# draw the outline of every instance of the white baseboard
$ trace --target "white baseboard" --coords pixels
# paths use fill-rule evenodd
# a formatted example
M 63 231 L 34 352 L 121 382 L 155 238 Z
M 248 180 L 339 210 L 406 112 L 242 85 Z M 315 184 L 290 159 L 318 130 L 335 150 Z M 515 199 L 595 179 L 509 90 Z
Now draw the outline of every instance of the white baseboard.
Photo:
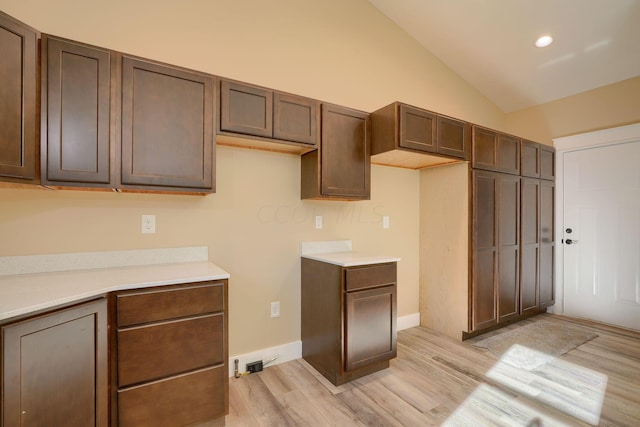
M 260 350 L 253 352 L 230 357 L 229 364 L 229 376 L 234 376 L 234 363 L 235 359 L 239 359 L 239 370 L 241 373 L 246 371 L 246 364 L 249 363 L 261 360 L 265 363 L 277 357 L 274 361 L 270 362 L 267 366 L 271 366 L 297 359 L 302 358 L 302 343 L 300 340 L 294 342 Z
M 419 312 L 397 318 L 397 331 L 402 330 L 421 325 L 420 324 L 420 314 Z
M 277 357 L 274 361 L 270 362 L 267 366 L 271 366 L 297 359 L 302 357 L 302 341 L 296 341 L 287 344 L 259 350 L 254 352 L 233 356 L 229 360 L 229 376 L 234 376 L 234 361 L 238 359 L 239 370 L 241 373 L 246 371 L 246 364 L 261 360 L 265 363 Z M 419 326 L 420 322 L 420 313 L 414 313 L 397 318 L 397 330 L 407 329 L 412 327 Z

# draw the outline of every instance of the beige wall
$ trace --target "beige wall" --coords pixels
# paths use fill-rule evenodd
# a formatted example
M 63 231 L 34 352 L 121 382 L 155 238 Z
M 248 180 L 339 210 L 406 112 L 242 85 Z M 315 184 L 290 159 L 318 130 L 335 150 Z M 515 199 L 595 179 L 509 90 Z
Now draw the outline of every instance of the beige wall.
M 462 338 L 462 331 L 468 331 L 468 266 L 469 222 L 469 163 L 459 163 L 445 166 L 425 169 L 420 172 L 420 279 L 419 293 L 421 324 L 438 331 L 458 340 Z
M 372 170 L 372 198 L 363 203 L 304 201 L 299 200 L 299 156 L 218 147 L 217 193 L 206 197 L 62 191 L 0 189 L 0 256 L 103 250 L 115 250 L 204 245 L 210 248 L 210 259 L 231 273 L 230 310 L 230 355 L 235 355 L 299 340 L 299 243 L 308 240 L 353 239 L 355 249 L 400 256 L 398 314 L 402 316 L 418 312 L 421 172 L 374 166 Z M 631 82 L 631 88 L 588 98 L 597 106 L 596 118 L 604 115 L 610 119 L 596 122 L 580 113 L 577 118 L 569 110 L 586 102 L 579 98 L 562 103 L 506 115 L 371 6 L 366 0 L 192 0 L 180 2 L 149 0 L 96 2 L 83 0 L 0 0 L 0 9 L 43 32 L 368 111 L 397 100 L 487 126 L 546 142 L 552 137 L 638 119 L 637 99 L 628 101 L 629 93 L 638 94 L 638 81 Z M 140 214 L 157 214 L 157 234 L 140 235 Z M 269 301 L 281 301 L 282 317 L 269 319 Z M 314 230 L 312 217 L 319 214 L 325 217 L 325 229 Z M 389 214 L 392 228 L 383 230 L 380 216 Z
M 640 76 L 569 97 L 526 109 L 506 115 L 506 130 L 511 133 L 550 145 L 552 144 L 552 139 L 577 134 L 635 123 L 640 122 Z
M 420 172 L 377 166 L 372 167 L 372 198 L 365 202 L 301 201 L 299 197 L 300 161 L 298 156 L 224 147 L 218 147 L 217 193 L 207 197 L 94 192 L 0 189 L 0 256 L 208 245 L 211 260 L 230 272 L 230 356 L 300 340 L 300 311 L 299 244 L 306 240 L 353 239 L 354 249 L 402 257 L 399 267 L 398 316 L 418 313 Z M 504 126 L 504 114 L 363 0 L 244 0 L 206 0 L 182 2 L 113 0 L 105 3 L 79 0 L 0 0 L 0 9 L 43 32 L 352 107 L 372 111 L 396 99 L 496 128 Z M 157 215 L 157 234 L 140 234 L 140 214 Z M 281 301 L 281 318 L 269 319 L 269 302 Z M 314 230 L 313 216 L 324 215 L 324 230 Z M 391 228 L 385 231 L 381 226 L 381 215 L 390 215 Z

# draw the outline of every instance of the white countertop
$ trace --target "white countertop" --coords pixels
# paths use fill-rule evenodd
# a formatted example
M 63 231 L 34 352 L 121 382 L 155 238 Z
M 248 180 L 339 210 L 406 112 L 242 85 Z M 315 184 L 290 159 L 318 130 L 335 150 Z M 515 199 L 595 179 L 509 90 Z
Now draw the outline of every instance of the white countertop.
M 215 264 L 205 261 L 173 263 L 151 265 L 108 268 L 0 276 L 0 321 L 25 314 L 105 294 L 112 291 L 204 281 L 227 279 L 231 276 Z
M 368 254 L 368 253 L 345 251 L 347 252 L 332 252 L 324 253 L 302 254 L 302 257 L 315 260 L 329 263 L 344 267 L 350 267 L 355 266 L 376 264 L 394 262 L 400 261 L 400 258 L 396 257 L 385 256 Z

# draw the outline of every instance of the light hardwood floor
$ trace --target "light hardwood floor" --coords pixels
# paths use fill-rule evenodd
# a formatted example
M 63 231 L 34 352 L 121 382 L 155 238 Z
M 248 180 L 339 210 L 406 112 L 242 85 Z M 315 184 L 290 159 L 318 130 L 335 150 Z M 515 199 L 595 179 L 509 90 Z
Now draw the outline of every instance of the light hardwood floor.
M 521 410 L 538 413 L 544 425 L 550 425 L 548 416 L 558 425 L 590 425 L 559 410 L 517 392 L 508 386 L 490 378 L 487 373 L 499 360 L 487 350 L 473 347 L 471 342 L 458 342 L 421 326 L 398 332 L 398 357 L 391 362 L 390 368 L 338 387 L 332 385 L 301 359 L 266 368 L 263 372 L 230 380 L 230 413 L 226 418 L 226 426 L 425 426 L 440 425 L 446 422 L 456 425 L 471 425 L 458 416 L 463 409 L 484 406 L 473 399 L 481 394 L 481 400 L 505 412 Z M 599 324 L 551 315 L 543 314 L 507 327 L 513 329 L 542 319 L 574 326 L 597 333 L 598 337 L 564 354 L 561 361 L 591 369 L 607 376 L 606 390 L 599 419 L 599 426 L 640 426 L 640 334 Z M 494 421 L 496 425 L 518 425 L 503 421 Z M 501 331 L 495 331 L 484 335 L 488 337 Z

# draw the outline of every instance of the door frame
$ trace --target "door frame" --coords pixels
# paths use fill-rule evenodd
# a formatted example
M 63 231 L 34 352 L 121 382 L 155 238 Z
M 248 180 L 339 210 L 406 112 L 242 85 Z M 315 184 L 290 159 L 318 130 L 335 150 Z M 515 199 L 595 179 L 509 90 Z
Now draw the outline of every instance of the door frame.
M 564 196 L 564 155 L 570 152 L 583 150 L 589 148 L 602 147 L 640 140 L 640 123 L 633 124 L 553 139 L 553 145 L 556 150 L 556 157 L 555 166 L 556 170 L 555 203 L 555 240 L 556 244 L 555 263 L 555 306 L 549 307 L 548 312 L 564 314 L 564 247 L 563 240 Z

